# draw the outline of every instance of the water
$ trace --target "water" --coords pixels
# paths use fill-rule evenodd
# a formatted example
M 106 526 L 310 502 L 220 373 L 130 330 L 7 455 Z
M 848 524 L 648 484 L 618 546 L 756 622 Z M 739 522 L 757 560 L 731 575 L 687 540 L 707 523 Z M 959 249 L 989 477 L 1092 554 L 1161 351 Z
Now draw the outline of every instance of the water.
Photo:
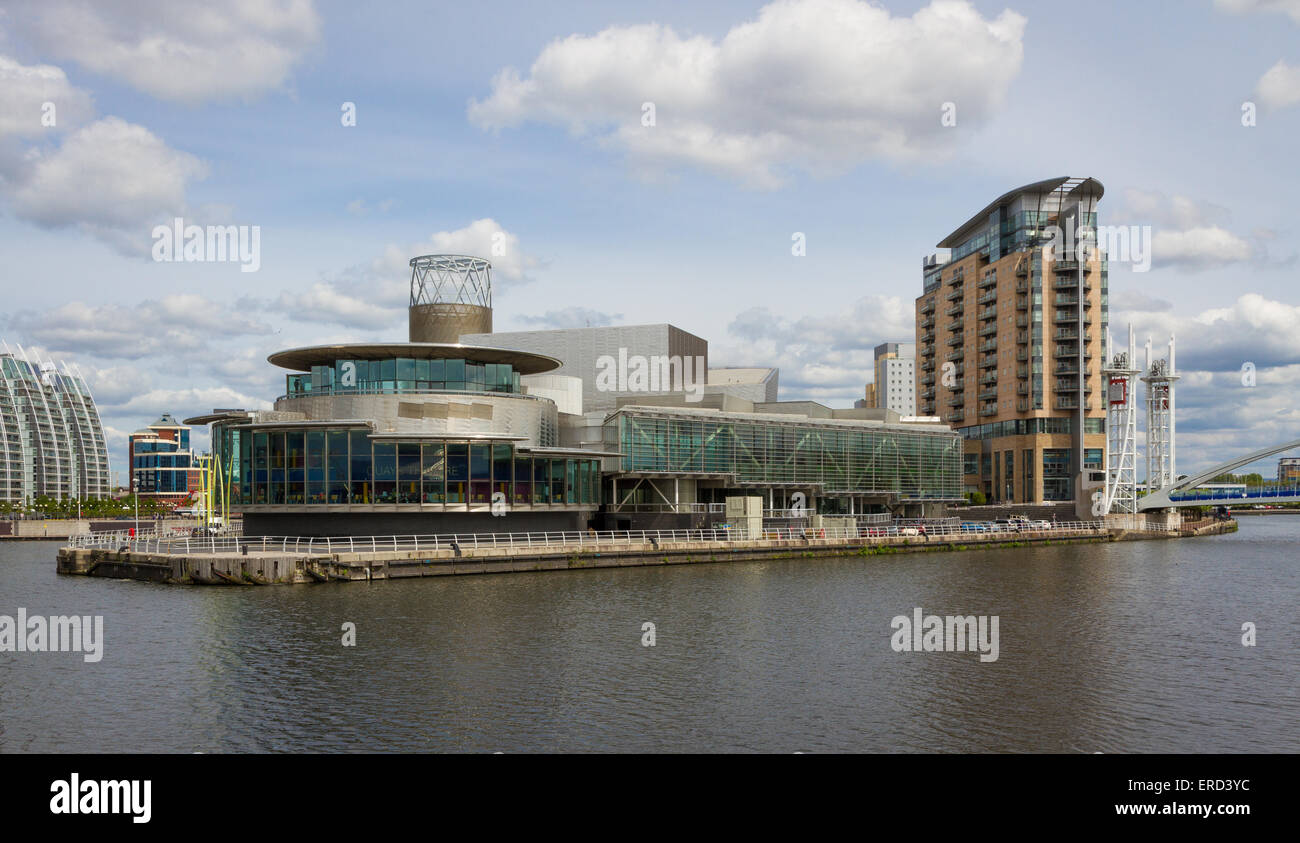
M 106 655 L 94 665 L 71 653 L 0 653 L 0 750 L 8 752 L 475 751 L 1300 752 L 1300 628 L 1297 562 L 1300 516 L 1246 517 L 1236 535 L 1186 540 L 611 570 L 462 577 L 400 582 L 235 588 L 180 587 L 55 575 L 53 543 L 0 543 L 0 614 L 103 614 Z M 931 613 L 1000 616 L 1000 659 L 986 664 L 970 653 L 895 653 L 890 646 L 890 619 L 920 606 Z M 1241 646 L 1241 625 L 1257 624 L 1258 647 Z M 656 647 L 641 646 L 644 621 L 656 623 Z M 341 646 L 344 622 L 357 625 L 356 647 Z

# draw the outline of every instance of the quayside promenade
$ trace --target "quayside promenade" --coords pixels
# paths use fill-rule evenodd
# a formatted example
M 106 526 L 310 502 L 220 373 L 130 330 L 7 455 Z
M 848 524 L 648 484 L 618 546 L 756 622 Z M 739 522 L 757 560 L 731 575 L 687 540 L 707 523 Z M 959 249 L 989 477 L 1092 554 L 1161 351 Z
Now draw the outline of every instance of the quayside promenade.
M 1158 530 L 1124 530 L 1093 521 L 1061 523 L 1038 529 L 984 527 L 970 530 L 969 525 L 881 526 L 864 529 L 782 528 L 745 538 L 726 530 L 688 530 L 486 534 L 323 538 L 214 536 L 200 537 L 97 535 L 81 537 L 58 551 L 58 573 L 132 579 L 174 584 L 261 585 L 340 581 L 349 582 L 434 576 L 724 562 L 748 560 L 917 552 L 1158 538 L 1177 538 L 1236 531 L 1235 521 L 1210 521 Z

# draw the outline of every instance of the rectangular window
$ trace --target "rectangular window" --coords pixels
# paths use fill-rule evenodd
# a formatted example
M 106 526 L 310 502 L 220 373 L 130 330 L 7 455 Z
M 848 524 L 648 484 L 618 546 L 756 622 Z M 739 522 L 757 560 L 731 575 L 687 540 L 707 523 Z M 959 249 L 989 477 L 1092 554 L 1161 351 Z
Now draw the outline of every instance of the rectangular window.
M 389 504 L 396 502 L 396 481 L 397 477 L 396 444 L 389 442 L 373 442 L 374 456 L 374 495 L 376 503 Z
M 468 453 L 468 443 L 459 442 L 446 444 L 447 460 L 447 503 L 464 504 L 467 500 L 469 474 Z
M 280 432 L 268 434 L 270 465 L 270 478 L 268 490 L 268 504 L 285 504 L 285 482 L 286 478 L 285 465 L 285 434 Z
M 491 484 L 491 471 L 490 448 L 489 444 L 470 444 L 470 458 L 471 504 L 485 504 L 490 502 Z
M 316 430 L 306 432 L 306 497 L 305 502 L 309 504 L 323 504 L 326 500 L 326 474 L 325 431 Z
M 373 468 L 370 441 L 365 431 L 351 431 L 350 436 L 350 465 L 351 503 L 371 503 L 373 492 Z
M 421 502 L 421 446 L 417 443 L 399 443 L 397 456 L 398 464 L 398 503 L 412 504 Z
M 493 499 L 508 503 L 512 500 L 512 446 L 504 444 L 497 444 L 492 446 L 493 457 L 492 478 Z M 502 496 L 497 498 L 497 493 Z
M 514 503 L 522 505 L 531 504 L 532 500 L 532 467 L 531 460 L 526 457 L 516 457 L 514 461 Z
M 349 502 L 348 467 L 348 433 L 344 431 L 332 431 L 327 432 L 328 502 L 332 504 L 343 504 Z
M 446 502 L 445 477 L 445 461 L 444 446 L 440 444 L 424 444 L 422 451 L 422 477 L 423 499 L 425 503 L 435 503 L 440 504 Z

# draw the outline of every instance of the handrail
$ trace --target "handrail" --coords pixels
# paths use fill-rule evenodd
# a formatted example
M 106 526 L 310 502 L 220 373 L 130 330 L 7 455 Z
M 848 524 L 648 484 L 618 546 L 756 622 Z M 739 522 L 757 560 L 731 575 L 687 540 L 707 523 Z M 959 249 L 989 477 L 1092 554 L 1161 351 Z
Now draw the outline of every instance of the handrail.
M 301 555 L 328 555 L 347 552 L 462 551 L 466 549 L 570 546 L 598 548 L 637 545 L 659 547 L 666 543 L 772 541 L 829 542 L 833 541 L 898 539 L 928 541 L 996 534 L 1009 538 L 1027 533 L 1062 537 L 1094 535 L 1107 529 L 1102 521 L 1057 522 L 1049 527 L 1037 528 L 983 523 L 977 528 L 959 523 L 911 525 L 906 523 L 854 525 L 839 524 L 823 527 L 772 527 L 750 536 L 746 530 L 724 527 L 671 530 L 571 531 L 512 533 L 428 534 L 335 537 L 208 535 L 155 534 L 130 536 L 97 534 L 73 536 L 71 547 L 117 549 L 125 546 L 138 553 L 291 553 Z

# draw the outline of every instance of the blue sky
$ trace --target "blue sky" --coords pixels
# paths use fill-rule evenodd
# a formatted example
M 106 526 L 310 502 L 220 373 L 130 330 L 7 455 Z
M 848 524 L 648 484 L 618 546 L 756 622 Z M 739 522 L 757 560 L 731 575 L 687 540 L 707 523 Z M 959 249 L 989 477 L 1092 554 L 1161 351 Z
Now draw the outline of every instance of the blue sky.
M 126 434 L 167 410 L 181 417 L 219 406 L 268 406 L 284 383 L 264 357 L 277 348 L 332 340 L 404 339 L 405 260 L 418 252 L 485 251 L 493 232 L 505 235 L 508 254 L 495 258 L 497 329 L 668 321 L 709 340 L 712 365 L 779 365 L 783 397 L 847 406 L 862 393 L 875 343 L 911 339 L 921 257 L 954 228 L 1008 188 L 1057 175 L 1093 176 L 1105 184 L 1101 222 L 1151 226 L 1156 243 L 1149 273 L 1111 264 L 1112 327 L 1136 323 L 1142 339 L 1179 333 L 1180 469 L 1300 436 L 1300 351 L 1294 151 L 1300 132 L 1300 0 L 1163 3 L 862 3 L 846 0 L 751 3 L 346 4 L 305 0 L 99 4 L 54 0 L 0 5 L 0 279 L 5 295 L 0 337 L 81 366 L 96 393 L 120 471 Z M 152 226 L 178 215 L 193 223 L 260 226 L 260 269 L 242 273 L 236 263 L 167 263 L 150 259 Z M 956 104 L 956 126 L 940 125 L 942 103 Z M 342 103 L 355 103 L 356 126 L 341 125 Z M 791 255 L 793 233 L 806 235 L 807 255 Z M 655 126 L 641 124 L 644 101 L 655 102 Z M 55 126 L 41 124 L 43 103 L 56 104 Z M 1256 385 L 1242 386 L 1244 362 L 1256 365 Z M 1246 102 L 1255 104 L 1255 126 L 1241 124 Z

